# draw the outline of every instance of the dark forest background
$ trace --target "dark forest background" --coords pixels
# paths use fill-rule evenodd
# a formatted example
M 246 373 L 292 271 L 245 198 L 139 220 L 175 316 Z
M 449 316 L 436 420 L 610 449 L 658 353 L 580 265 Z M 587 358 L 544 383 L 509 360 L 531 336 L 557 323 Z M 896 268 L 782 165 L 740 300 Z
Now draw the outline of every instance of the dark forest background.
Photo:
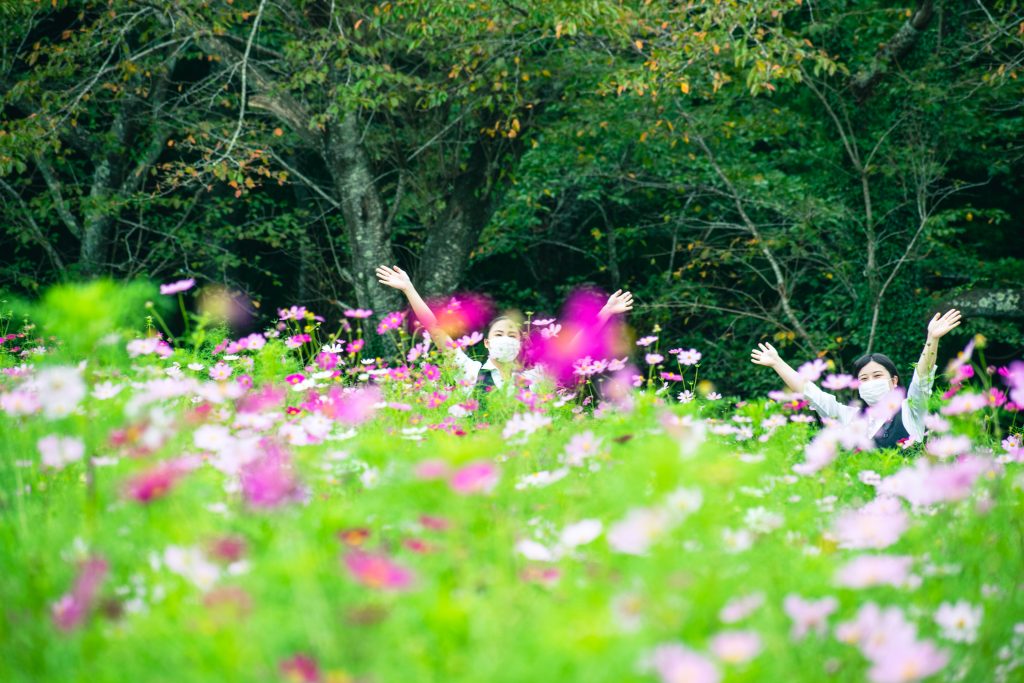
M 262 310 L 301 303 L 332 319 L 349 305 L 391 311 L 401 302 L 371 277 L 377 263 L 401 264 L 426 294 L 479 290 L 522 310 L 556 313 L 567 292 L 580 284 L 632 289 L 639 304 L 632 321 L 644 334 L 660 324 L 663 339 L 699 348 L 722 389 L 761 390 L 774 379 L 745 367 L 748 350 L 758 340 L 772 339 L 792 361 L 825 355 L 843 366 L 866 349 L 887 352 L 903 366 L 916 360 L 930 312 L 953 305 L 965 311 L 966 324 L 943 343 L 947 356 L 974 333 L 986 335 L 990 362 L 1024 353 L 1024 8 L 1016 0 L 663 2 L 658 0 L 342 2 L 326 0 L 63 1 L 5 0 L 0 9 L 0 286 L 11 296 L 30 296 L 54 283 L 102 276 L 223 283 L 262 303 Z

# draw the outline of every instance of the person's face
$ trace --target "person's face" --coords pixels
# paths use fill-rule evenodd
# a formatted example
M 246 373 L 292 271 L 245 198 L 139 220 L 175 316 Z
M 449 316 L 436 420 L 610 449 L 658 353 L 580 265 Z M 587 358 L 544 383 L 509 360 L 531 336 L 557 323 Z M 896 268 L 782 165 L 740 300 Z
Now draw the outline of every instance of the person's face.
M 882 379 L 886 380 L 891 388 L 895 388 L 898 380 L 898 376 L 894 376 L 880 364 L 872 360 L 862 368 L 858 375 L 859 382 L 864 383 L 868 381 Z
M 514 321 L 508 319 L 504 319 L 498 321 L 491 326 L 488 336 L 485 340 L 485 346 L 489 348 L 491 339 L 505 337 L 510 337 L 521 341 L 521 333 L 519 328 Z

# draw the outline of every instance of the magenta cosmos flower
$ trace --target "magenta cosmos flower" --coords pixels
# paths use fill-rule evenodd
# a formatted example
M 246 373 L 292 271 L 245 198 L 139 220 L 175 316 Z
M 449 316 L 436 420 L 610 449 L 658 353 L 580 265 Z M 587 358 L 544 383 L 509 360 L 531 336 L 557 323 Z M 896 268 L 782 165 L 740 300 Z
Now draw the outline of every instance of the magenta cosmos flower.
M 793 622 L 791 637 L 797 641 L 801 640 L 811 631 L 823 636 L 828 628 L 827 619 L 838 607 L 838 601 L 833 597 L 828 597 L 815 601 L 805 600 L 798 595 L 790 594 L 784 600 L 784 611 L 789 615 Z
M 95 555 L 82 563 L 71 591 L 65 595 L 52 606 L 52 617 L 57 628 L 65 632 L 70 631 L 83 624 L 95 600 L 96 593 L 108 573 L 109 566 L 106 560 Z
M 144 471 L 128 480 L 125 489 L 125 496 L 137 502 L 147 504 L 168 494 L 175 485 L 190 469 L 187 463 L 176 461 L 166 461 Z
M 492 463 L 483 461 L 469 464 L 458 470 L 453 474 L 449 482 L 451 488 L 457 493 L 462 494 L 485 493 L 491 491 L 497 484 L 499 477 L 498 468 Z
M 194 278 L 189 278 L 165 284 L 160 284 L 160 293 L 163 295 L 173 295 L 187 291 L 193 288 L 196 282 Z
M 414 576 L 411 571 L 397 564 L 385 555 L 360 551 L 356 550 L 345 554 L 344 562 L 350 573 L 359 583 L 372 588 L 384 590 L 397 591 L 408 589 L 412 585 Z
M 344 311 L 344 315 L 349 318 L 360 319 L 365 319 L 370 317 L 373 313 L 373 310 L 367 309 L 355 308 L 357 309 L 348 309 Z

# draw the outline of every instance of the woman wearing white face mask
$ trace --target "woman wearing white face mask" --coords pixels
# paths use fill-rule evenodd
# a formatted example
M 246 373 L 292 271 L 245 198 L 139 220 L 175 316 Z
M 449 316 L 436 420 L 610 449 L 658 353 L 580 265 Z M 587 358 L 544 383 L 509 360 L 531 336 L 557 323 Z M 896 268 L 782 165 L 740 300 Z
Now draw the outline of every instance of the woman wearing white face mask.
M 877 447 L 893 447 L 908 438 L 920 442 L 924 436 L 924 421 L 935 375 L 935 363 L 939 339 L 960 324 L 961 313 L 954 309 L 941 315 L 936 313 L 928 325 L 927 340 L 900 409 L 889 420 L 868 417 L 867 430 Z M 807 380 L 783 360 L 771 344 L 759 344 L 751 353 L 751 362 L 773 368 L 791 391 L 802 394 L 819 415 L 847 424 L 865 416 L 860 408 L 841 404 L 833 395 L 823 391 L 813 382 Z M 871 353 L 857 359 L 854 364 L 860 399 L 870 407 L 889 394 L 898 384 L 899 379 L 896 365 L 885 354 Z
M 522 346 L 522 335 L 519 324 L 509 316 L 500 316 L 490 322 L 484 342 L 489 354 L 485 362 L 472 360 L 461 348 L 454 347 L 448 334 L 438 325 L 437 318 L 416 290 L 407 273 L 397 266 L 379 266 L 375 272 L 380 283 L 399 290 L 405 294 L 416 317 L 429 332 L 434 342 L 441 351 L 450 354 L 466 385 L 479 387 L 484 391 L 508 389 L 515 385 L 515 378 L 520 377 L 530 386 L 544 378 L 542 367 L 522 369 L 517 362 Z M 618 291 L 609 298 L 598 315 L 601 325 L 616 314 L 628 312 L 632 307 L 631 293 Z

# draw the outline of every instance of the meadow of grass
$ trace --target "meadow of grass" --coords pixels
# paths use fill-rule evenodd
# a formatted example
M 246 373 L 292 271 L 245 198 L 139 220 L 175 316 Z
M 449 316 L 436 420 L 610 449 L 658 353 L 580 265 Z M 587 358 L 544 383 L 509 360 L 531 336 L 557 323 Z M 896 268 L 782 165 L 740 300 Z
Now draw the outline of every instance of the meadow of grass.
M 376 333 L 365 318 L 347 317 L 338 337 L 302 309 L 285 310 L 279 327 L 241 343 L 196 317 L 187 343 L 171 344 L 129 330 L 121 309 L 139 305 L 147 292 L 112 292 L 95 285 L 52 293 L 30 324 L 8 319 L 0 365 L 0 681 L 34 681 L 486 681 L 843 682 L 847 681 L 1024 681 L 1024 468 L 1013 398 L 1024 366 L 959 374 L 955 395 L 933 396 L 932 445 L 856 453 L 834 443 L 835 459 L 814 471 L 799 467 L 820 427 L 799 402 L 708 397 L 684 380 L 654 381 L 604 402 L 591 391 L 542 390 L 484 397 L 476 406 L 431 350 L 415 355 L 401 329 L 402 355 L 385 362 L 349 350 L 353 341 Z M 698 396 L 681 403 L 676 396 L 687 386 Z

